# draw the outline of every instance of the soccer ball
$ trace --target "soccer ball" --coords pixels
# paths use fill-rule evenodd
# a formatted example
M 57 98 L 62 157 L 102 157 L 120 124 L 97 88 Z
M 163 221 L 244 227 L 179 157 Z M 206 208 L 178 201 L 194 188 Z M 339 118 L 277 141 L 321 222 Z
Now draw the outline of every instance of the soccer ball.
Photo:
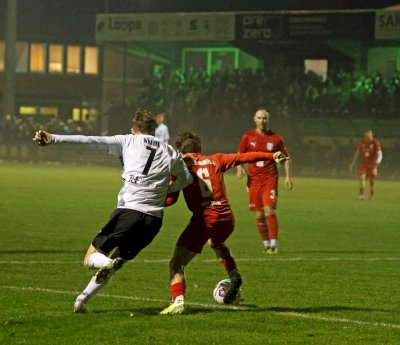
M 231 279 L 224 279 L 217 283 L 214 289 L 213 294 L 214 300 L 219 304 L 225 304 L 223 300 L 223 299 L 227 292 L 229 288 L 231 283 Z M 238 304 L 241 300 L 241 291 L 239 288 L 236 298 L 233 302 L 232 304 Z

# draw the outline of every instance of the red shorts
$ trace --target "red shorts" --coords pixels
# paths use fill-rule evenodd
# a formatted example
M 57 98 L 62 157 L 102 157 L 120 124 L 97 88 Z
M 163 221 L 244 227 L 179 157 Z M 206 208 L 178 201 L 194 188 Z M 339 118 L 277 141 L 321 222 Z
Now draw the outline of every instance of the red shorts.
M 252 211 L 264 211 L 264 206 L 268 206 L 273 208 L 277 208 L 278 186 L 278 177 L 274 177 L 265 181 L 265 183 L 261 185 L 251 185 L 248 190 L 249 198 L 249 209 Z
M 364 165 L 360 165 L 359 170 L 359 174 L 361 175 L 365 175 L 370 178 L 372 177 L 376 177 L 377 175 L 377 167 L 376 165 L 370 166 Z
M 203 247 L 208 240 L 211 239 L 214 247 L 220 245 L 218 244 L 224 243 L 233 231 L 234 230 L 235 222 L 233 215 L 229 219 L 225 219 L 207 224 L 203 217 L 192 217 L 189 223 L 179 238 L 176 245 L 184 247 L 195 253 L 201 253 Z

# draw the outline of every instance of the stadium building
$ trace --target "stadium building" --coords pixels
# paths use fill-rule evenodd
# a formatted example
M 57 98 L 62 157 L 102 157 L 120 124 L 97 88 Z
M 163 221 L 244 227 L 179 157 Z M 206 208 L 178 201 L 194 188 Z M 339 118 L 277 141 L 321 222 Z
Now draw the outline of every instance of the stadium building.
M 163 90 L 163 82 L 175 72 L 178 79 L 192 71 L 201 71 L 207 78 L 219 74 L 241 71 L 261 71 L 271 66 L 289 66 L 305 72 L 312 71 L 325 81 L 330 74 L 345 71 L 354 75 L 377 72 L 381 77 L 390 79 L 400 68 L 400 12 L 394 7 L 368 9 L 313 9 L 301 10 L 295 1 L 292 10 L 279 8 L 263 10 L 259 7 L 252 11 L 223 8 L 223 11 L 185 11 L 184 7 L 177 12 L 158 13 L 155 7 L 146 13 L 145 5 L 134 8 L 107 1 L 56 1 L 48 2 L 20 0 L 13 10 L 5 5 L 18 2 L 0 0 L 0 60 L 0 114 L 12 113 L 22 119 L 32 118 L 43 123 L 54 117 L 65 122 L 90 123 L 98 132 L 117 133 L 129 129 L 132 109 L 146 107 L 155 111 L 167 111 L 171 114 L 186 113 L 185 123 L 202 130 L 199 112 L 179 108 L 179 95 Z M 286 127 L 284 120 L 278 121 L 278 129 L 283 129 L 289 138 L 299 132 L 305 135 L 306 142 L 321 141 L 329 145 L 340 127 L 343 142 L 360 134 L 359 123 L 345 119 L 336 119 L 331 125 L 328 118 L 296 121 L 296 127 L 288 115 Z M 393 122 L 397 120 L 393 115 L 387 126 L 383 124 L 388 146 L 394 147 L 397 143 L 392 132 Z M 389 111 L 385 107 L 386 116 L 398 113 L 399 102 L 393 101 Z M 7 59 L 6 41 L 15 53 L 12 63 Z M 244 118 L 232 121 L 232 125 L 242 130 Z M 167 119 L 179 130 L 179 117 Z M 361 107 L 358 114 L 350 114 L 355 117 L 363 116 L 365 109 Z M 234 149 L 236 144 L 232 143 L 222 148 Z M 10 95 L 10 89 L 14 82 L 16 91 Z M 152 95 L 149 99 L 142 96 L 146 91 Z M 185 95 L 185 101 L 189 102 L 190 95 Z M 375 124 L 365 120 L 363 125 Z M 14 38 L 9 36 L 14 29 Z M 365 91 L 360 84 L 360 93 Z M 282 113 L 282 106 L 276 107 Z

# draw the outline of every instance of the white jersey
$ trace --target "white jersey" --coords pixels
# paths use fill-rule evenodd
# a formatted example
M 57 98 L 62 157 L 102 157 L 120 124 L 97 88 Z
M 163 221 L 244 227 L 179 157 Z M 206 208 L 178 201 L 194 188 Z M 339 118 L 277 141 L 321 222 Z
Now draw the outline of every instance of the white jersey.
M 155 136 L 162 141 L 168 143 L 169 139 L 170 139 L 168 127 L 163 123 L 162 123 L 158 125 L 155 132 Z
M 169 145 L 150 135 L 144 135 L 140 134 L 132 135 L 100 136 L 62 135 L 51 134 L 52 142 L 57 143 L 63 142 L 89 144 L 94 146 L 111 154 L 118 156 L 122 160 L 123 166 L 122 177 L 124 184 L 119 193 L 118 198 L 117 208 L 127 208 L 135 210 L 161 218 L 167 194 L 181 189 L 188 185 L 192 182 L 192 178 L 179 154 Z M 170 185 L 170 173 L 177 179 Z

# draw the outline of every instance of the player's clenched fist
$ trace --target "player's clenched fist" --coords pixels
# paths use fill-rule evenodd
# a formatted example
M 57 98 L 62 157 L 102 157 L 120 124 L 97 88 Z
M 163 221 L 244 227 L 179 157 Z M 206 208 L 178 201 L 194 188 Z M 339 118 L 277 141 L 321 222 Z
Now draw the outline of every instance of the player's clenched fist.
M 51 142 L 51 134 L 43 130 L 40 130 L 36 132 L 34 137 L 33 140 L 34 141 L 38 143 L 38 145 L 43 146 L 49 145 Z

